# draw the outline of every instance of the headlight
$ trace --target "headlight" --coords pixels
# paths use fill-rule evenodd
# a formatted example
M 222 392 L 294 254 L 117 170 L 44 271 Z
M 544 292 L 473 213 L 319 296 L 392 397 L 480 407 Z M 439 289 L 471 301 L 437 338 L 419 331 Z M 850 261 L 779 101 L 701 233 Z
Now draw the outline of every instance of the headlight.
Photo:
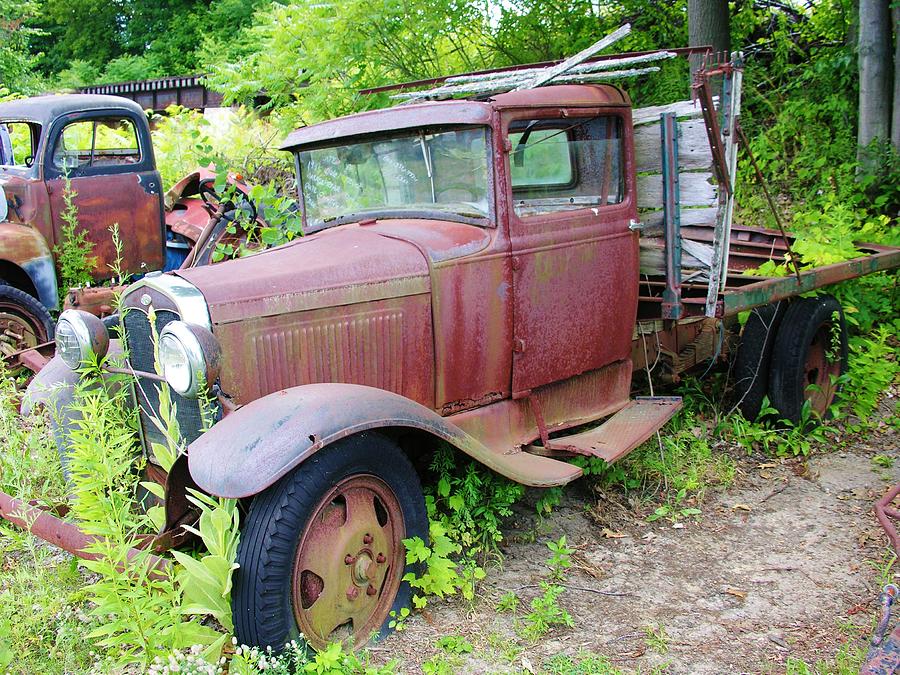
M 56 352 L 67 366 L 74 370 L 80 367 L 86 362 L 90 360 L 92 354 L 99 358 L 106 355 L 109 345 L 109 334 L 101 319 L 85 311 L 69 309 L 62 312 L 56 326 L 55 338 Z
M 159 338 L 159 362 L 165 381 L 179 394 L 187 398 L 197 398 L 204 390 L 212 386 L 218 376 L 220 352 L 218 344 L 212 333 L 204 328 L 180 321 L 171 321 L 162 331 Z

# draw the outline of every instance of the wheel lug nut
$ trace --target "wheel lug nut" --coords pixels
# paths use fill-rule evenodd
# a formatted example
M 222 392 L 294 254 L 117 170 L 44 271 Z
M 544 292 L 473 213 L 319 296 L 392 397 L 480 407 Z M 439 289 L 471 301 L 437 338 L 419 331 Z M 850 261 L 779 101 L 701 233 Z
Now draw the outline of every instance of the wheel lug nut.
M 366 534 L 363 539 L 364 544 L 371 544 L 373 540 L 373 538 L 370 534 Z
M 376 595 L 377 591 L 374 586 L 370 585 L 369 584 L 366 590 L 367 595 L 371 596 Z
M 386 559 L 383 553 L 379 553 L 376 558 L 377 563 L 380 563 L 378 564 L 384 563 Z
M 345 558 L 344 561 L 346 565 L 352 565 L 355 561 L 356 560 L 354 556 L 348 554 Z
M 359 592 L 357 586 L 350 586 L 347 590 L 346 594 L 348 599 L 352 600 L 357 597 Z

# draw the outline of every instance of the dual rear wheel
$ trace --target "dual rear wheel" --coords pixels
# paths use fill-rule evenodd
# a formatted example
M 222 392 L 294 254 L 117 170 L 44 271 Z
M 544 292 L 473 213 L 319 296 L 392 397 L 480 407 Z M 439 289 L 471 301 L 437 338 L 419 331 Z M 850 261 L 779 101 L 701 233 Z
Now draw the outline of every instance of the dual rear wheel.
M 839 377 L 846 371 L 848 346 L 846 326 L 841 306 L 832 295 L 798 298 L 789 304 L 784 302 L 754 309 L 744 327 L 735 364 L 735 391 L 739 408 L 747 419 L 755 419 L 759 414 L 765 396 L 784 419 L 798 424 L 803 418 L 803 408 L 807 401 L 812 412 L 820 418 L 826 417 L 840 390 Z

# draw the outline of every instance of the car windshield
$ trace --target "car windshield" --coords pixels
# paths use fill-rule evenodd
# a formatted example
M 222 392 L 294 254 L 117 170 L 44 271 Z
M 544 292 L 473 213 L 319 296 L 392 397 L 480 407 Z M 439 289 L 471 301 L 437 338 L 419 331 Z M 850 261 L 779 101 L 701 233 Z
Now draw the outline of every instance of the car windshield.
M 487 128 L 468 128 L 463 129 L 418 131 L 343 145 L 298 152 L 308 231 L 351 220 L 357 216 L 401 217 L 419 214 L 437 218 L 486 220 L 489 216 L 489 189 Z

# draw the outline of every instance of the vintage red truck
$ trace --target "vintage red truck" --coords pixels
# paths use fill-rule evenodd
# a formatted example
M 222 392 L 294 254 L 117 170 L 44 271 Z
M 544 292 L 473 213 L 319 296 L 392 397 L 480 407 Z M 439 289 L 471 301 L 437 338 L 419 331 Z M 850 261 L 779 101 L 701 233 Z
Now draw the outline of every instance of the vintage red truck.
M 616 461 L 654 433 L 679 409 L 679 398 L 632 396 L 633 376 L 657 363 L 653 378 L 675 380 L 683 371 L 725 358 L 739 311 L 763 307 L 772 324 L 739 349 L 755 370 L 743 391 L 769 395 L 790 416 L 807 399 L 825 413 L 845 359 L 846 339 L 840 308 L 830 296 L 798 297 L 801 292 L 900 264 L 900 250 L 867 246 L 856 260 L 776 278 L 745 276 L 742 271 L 784 255 L 791 237 L 727 223 L 728 195 L 701 192 L 700 203 L 686 204 L 691 163 L 719 163 L 720 188 L 729 178 L 719 160 L 733 150 L 720 136 L 716 111 L 692 114 L 685 105 L 637 114 L 623 90 L 608 84 L 553 84 L 471 98 L 428 101 L 353 115 L 295 130 L 282 146 L 295 156 L 306 236 L 277 248 L 221 264 L 148 275 L 127 288 L 121 299 L 121 318 L 141 421 L 141 443 L 153 478 L 165 484 L 167 520 L 158 542 L 175 543 L 185 535 L 180 526 L 196 517 L 184 497 L 186 487 L 241 501 L 245 510 L 232 599 L 236 636 L 244 643 L 278 648 L 301 633 L 314 649 L 347 637 L 357 645 L 386 630 L 389 614 L 410 600 L 403 538 L 427 535 L 428 526 L 418 468 L 438 444 L 447 444 L 511 480 L 534 487 L 563 486 L 583 473 L 566 459 L 581 455 Z M 75 368 L 92 353 L 115 355 L 122 349 L 95 317 L 76 310 L 64 312 L 57 327 L 57 354 L 30 386 L 31 401 L 57 405 L 63 414 L 57 437 L 65 457 L 66 406 L 80 377 Z M 150 443 L 162 440 L 153 417 L 163 379 L 174 392 L 180 429 L 189 446 L 167 473 L 156 466 Z M 664 265 L 642 272 L 641 225 L 659 230 Z M 686 143 L 679 154 L 679 136 L 713 138 L 700 160 Z M 50 523 L 60 545 L 79 551 L 63 533 L 74 524 Z M 150 316 L 155 316 L 162 376 L 156 375 Z M 212 401 L 215 423 L 204 431 L 201 401 Z M 712 250 L 710 264 L 678 262 L 691 251 L 701 258 Z M 0 509 L 8 519 L 15 504 L 5 496 Z M 841 338 L 836 351 L 822 341 Z
M 0 103 L 0 355 L 7 357 L 53 339 L 53 325 L 50 312 L 59 308 L 59 290 L 54 250 L 62 244 L 66 183 L 69 179 L 71 199 L 77 211 L 78 226 L 92 245 L 93 278 L 97 283 L 112 278 L 117 254 L 108 228 L 116 223 L 123 243 L 121 270 L 136 276 L 154 270 L 177 268 L 219 204 L 205 208 L 199 196 L 206 195 L 208 204 L 213 173 L 201 170 L 188 175 L 165 194 L 155 160 L 147 114 L 134 102 L 114 96 L 72 94 L 34 97 Z M 111 298 L 107 292 L 77 293 L 75 303 L 94 300 L 92 310 L 97 313 Z

